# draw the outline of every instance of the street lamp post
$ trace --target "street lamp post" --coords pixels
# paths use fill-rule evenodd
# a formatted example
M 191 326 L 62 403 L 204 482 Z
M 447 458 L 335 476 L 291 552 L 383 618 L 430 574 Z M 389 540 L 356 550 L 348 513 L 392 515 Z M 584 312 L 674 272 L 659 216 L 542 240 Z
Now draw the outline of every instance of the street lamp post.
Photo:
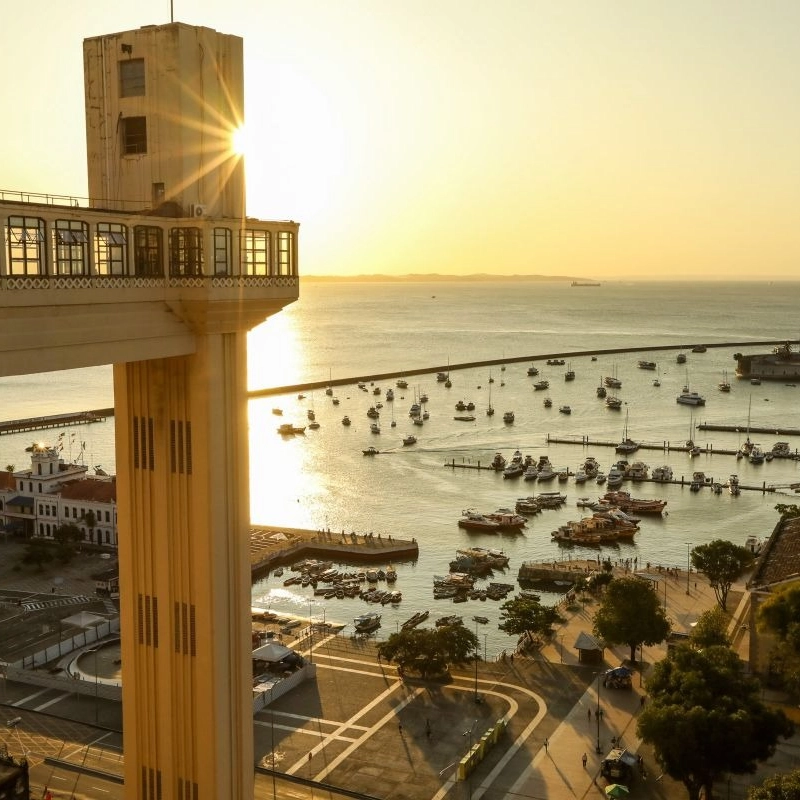
M 472 737 L 473 731 L 478 720 L 475 719 L 469 729 L 463 732 L 462 736 L 468 736 L 468 749 L 467 756 L 469 757 L 472 751 L 472 746 L 473 739 Z M 467 793 L 468 800 L 471 800 L 472 795 L 471 766 L 468 762 L 467 767 L 467 781 L 468 795 Z
M 602 750 L 600 743 L 600 679 L 603 672 L 598 672 L 597 679 L 597 706 L 595 714 L 596 714 L 596 754 L 601 754 Z
M 97 646 L 86 651 L 93 654 L 93 662 L 95 682 L 95 725 L 98 725 L 98 674 L 97 653 L 99 649 Z
M 309 599 L 309 662 L 313 664 L 313 630 L 311 610 L 313 601 Z
M 686 542 L 687 548 L 687 567 L 686 590 L 686 595 L 690 595 L 690 572 L 691 568 L 690 555 L 691 542 Z
M 481 702 L 478 692 L 478 662 L 480 655 L 479 650 L 478 627 L 478 622 L 476 618 L 475 623 L 475 632 L 476 642 L 474 660 L 475 673 L 474 674 L 474 700 L 476 704 Z

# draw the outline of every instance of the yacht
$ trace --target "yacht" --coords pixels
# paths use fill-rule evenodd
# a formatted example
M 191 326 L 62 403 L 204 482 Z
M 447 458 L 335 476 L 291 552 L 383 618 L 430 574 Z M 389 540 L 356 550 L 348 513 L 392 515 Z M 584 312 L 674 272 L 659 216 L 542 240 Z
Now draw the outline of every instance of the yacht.
M 739 479 L 737 474 L 731 474 L 728 481 L 728 485 L 729 493 L 734 496 L 738 496 L 740 493 Z
M 652 480 L 657 481 L 669 481 L 673 480 L 673 471 L 671 467 L 667 465 L 663 465 L 653 469 L 652 474 Z
M 624 478 L 624 472 L 620 468 L 615 465 L 609 471 L 607 477 L 607 485 L 611 488 L 622 485 Z
M 698 406 L 705 405 L 705 400 L 701 395 L 694 391 L 689 390 L 688 386 L 685 386 L 680 395 L 678 395 L 676 399 L 677 403 L 687 405 Z
M 504 469 L 506 465 L 506 460 L 504 456 L 500 452 L 496 452 L 492 461 L 489 467 L 497 471 L 500 471 Z
M 538 470 L 535 464 L 531 464 L 526 467 L 523 473 L 523 480 L 528 481 L 536 480 L 538 476 Z
M 754 444 L 748 456 L 749 462 L 753 464 L 762 464 L 765 460 L 765 453 L 758 444 Z
M 571 414 L 571 407 L 568 405 L 561 405 L 559 408 L 559 412 L 563 414 L 567 414 L 567 415 Z

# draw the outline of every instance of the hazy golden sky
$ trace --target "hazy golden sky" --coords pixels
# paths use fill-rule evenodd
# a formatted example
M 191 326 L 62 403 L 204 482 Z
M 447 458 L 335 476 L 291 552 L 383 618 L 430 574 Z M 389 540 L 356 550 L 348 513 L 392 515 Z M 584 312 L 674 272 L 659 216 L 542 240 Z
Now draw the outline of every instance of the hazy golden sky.
M 600 278 L 800 279 L 800 2 L 796 0 L 607 0 L 501 0 L 492 3 L 469 0 L 294 0 L 284 3 L 261 0 L 174 0 L 175 20 L 244 37 L 247 128 L 248 213 L 263 218 L 290 218 L 301 222 L 301 272 L 308 274 L 395 273 L 421 272 L 577 275 Z M 16 4 L 14 18 L 0 33 L 5 119 L 0 135 L 1 188 L 86 196 L 82 53 L 83 38 L 169 21 L 169 0 L 127 4 L 80 0 L 77 6 L 48 0 Z

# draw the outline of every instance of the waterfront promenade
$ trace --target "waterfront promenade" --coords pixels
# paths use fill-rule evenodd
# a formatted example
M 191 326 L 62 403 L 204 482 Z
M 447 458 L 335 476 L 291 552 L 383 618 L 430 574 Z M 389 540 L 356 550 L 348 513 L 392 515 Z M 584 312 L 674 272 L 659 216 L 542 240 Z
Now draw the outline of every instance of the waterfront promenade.
M 650 749 L 641 743 L 635 733 L 646 677 L 653 664 L 665 656 L 667 646 L 644 647 L 631 691 L 603 688 L 598 677 L 603 670 L 619 665 L 630 655 L 625 647 L 605 648 L 601 665 L 582 666 L 574 645 L 580 633 L 590 633 L 597 602 L 588 599 L 563 609 L 566 621 L 541 648 L 526 655 L 510 651 L 452 670 L 450 680 L 442 683 L 398 676 L 395 666 L 378 661 L 374 639 L 297 628 L 282 641 L 316 665 L 316 676 L 255 715 L 256 798 L 339 798 L 343 794 L 326 786 L 344 787 L 355 796 L 415 800 L 530 798 L 603 798 L 606 781 L 599 776 L 600 760 L 611 748 L 611 738 L 620 738 L 624 747 L 643 757 L 646 779 L 639 775 L 630 784 L 632 797 L 659 800 L 684 800 L 686 789 L 661 774 Z M 68 747 L 66 741 L 92 742 L 97 739 L 97 704 L 8 682 L 3 697 L 7 716 L 21 716 L 20 729 L 5 736 L 10 752 L 17 752 L 21 743 L 29 752 L 37 787 L 49 782 L 65 757 L 73 760 L 72 770 L 81 770 L 85 761 L 112 775 L 120 775 L 123 755 L 93 745 Z M 657 591 L 675 630 L 686 634 L 702 612 L 715 605 L 714 592 L 701 575 L 659 572 Z M 733 777 L 720 796 L 744 800 L 747 788 L 771 772 L 796 768 L 798 739 L 781 743 L 775 756 L 753 776 Z M 467 779 L 457 780 L 460 758 L 501 718 L 507 729 Z M 116 741 L 114 718 L 119 720 L 119 707 L 101 699 L 99 720 L 109 726 L 102 734 L 106 742 Z M 52 576 L 13 574 L 30 590 L 49 595 Z M 86 587 L 76 564 L 59 588 Z M 735 621 L 737 650 L 746 658 L 748 633 Z M 599 566 L 590 561 L 571 564 L 576 573 Z M 737 585 L 731 594 L 730 607 L 735 609 L 744 586 Z M 615 573 L 625 574 L 625 565 L 614 564 Z

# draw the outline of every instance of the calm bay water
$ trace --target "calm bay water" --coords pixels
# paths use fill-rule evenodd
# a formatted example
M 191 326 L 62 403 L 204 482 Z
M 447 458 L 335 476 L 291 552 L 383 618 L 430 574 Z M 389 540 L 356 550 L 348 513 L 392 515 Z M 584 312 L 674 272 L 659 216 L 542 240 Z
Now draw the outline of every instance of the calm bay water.
M 758 387 L 735 379 L 733 351 L 760 352 L 763 347 L 710 349 L 704 354 L 689 353 L 692 344 L 798 338 L 796 309 L 800 306 L 800 284 L 619 283 L 580 289 L 561 283 L 494 283 L 303 284 L 299 301 L 250 334 L 250 388 L 347 378 L 464 362 L 619 347 L 674 345 L 674 352 L 571 358 L 576 380 L 564 382 L 565 368 L 536 363 L 551 386 L 548 392 L 534 392 L 526 363 L 452 372 L 452 389 L 436 382 L 434 373 L 410 377 L 407 390 L 396 389 L 394 404 L 382 397 L 393 381 L 384 381 L 380 397 L 351 385 L 336 387 L 337 406 L 321 391 L 251 400 L 250 412 L 252 522 L 256 523 L 377 533 L 419 540 L 421 556 L 415 564 L 396 564 L 403 601 L 399 608 L 382 607 L 384 637 L 414 612 L 430 608 L 432 618 L 451 613 L 489 616 L 485 631 L 491 653 L 510 644 L 496 627 L 499 603 L 472 601 L 457 605 L 432 599 L 432 575 L 445 573 L 459 546 L 502 547 L 512 559 L 508 571 L 493 579 L 513 584 L 522 561 L 597 557 L 598 550 L 560 547 L 549 539 L 552 529 L 582 515 L 575 498 L 600 494 L 595 484 L 561 484 L 569 499 L 565 507 L 532 517 L 524 534 L 514 537 L 467 534 L 456 526 L 463 508 L 491 511 L 536 491 L 536 485 L 489 472 L 445 467 L 449 463 L 488 463 L 496 451 L 549 456 L 554 465 L 574 469 L 590 454 L 607 470 L 618 457 L 609 447 L 547 444 L 547 434 L 619 442 L 626 424 L 631 437 L 644 442 L 682 444 L 699 421 L 741 425 L 742 433 L 694 433 L 696 442 L 733 450 L 744 437 L 749 413 L 753 427 L 800 427 L 800 387 L 765 383 Z M 722 537 L 741 543 L 749 534 L 767 536 L 777 520 L 774 504 L 798 499 L 787 487 L 779 495 L 745 491 L 738 497 L 646 483 L 634 485 L 634 496 L 666 498 L 668 515 L 644 520 L 633 544 L 604 549 L 600 555 L 685 567 L 688 547 Z M 113 405 L 111 370 L 107 367 L 0 380 L 3 419 Z M 700 469 L 722 481 L 736 471 L 744 484 L 784 487 L 800 480 L 800 461 L 777 461 L 754 467 L 730 456 L 639 451 L 634 458 L 655 466 L 669 463 L 678 477 Z M 316 602 L 308 589 L 282 586 L 282 579 L 268 578 L 252 587 L 255 605 L 347 623 L 371 607 L 358 600 Z M 65 429 L 66 453 L 113 472 L 113 419 L 105 423 Z M 623 411 L 609 412 L 594 392 L 602 376 L 615 372 L 622 382 Z M 0 458 L 19 467 L 26 462 L 30 434 L 0 437 Z M 303 424 L 311 407 L 322 427 L 290 439 L 276 435 L 281 420 Z M 407 412 L 415 396 L 427 392 L 430 418 L 423 427 L 413 426 Z M 706 407 L 694 409 L 676 404 L 675 398 L 686 383 L 706 397 Z M 453 421 L 458 399 L 475 402 L 475 423 Z M 370 433 L 366 409 L 382 400 L 380 436 Z M 767 448 L 780 439 L 800 449 L 800 438 L 763 434 L 751 437 Z M 658 362 L 661 387 L 653 387 L 654 373 L 636 368 L 639 356 Z M 726 370 L 734 389 L 726 395 L 716 389 Z M 403 448 L 402 438 L 413 431 L 419 443 Z M 366 458 L 361 451 L 374 444 L 382 455 Z M 505 410 L 516 412 L 513 426 L 502 423 Z M 676 364 L 676 352 L 687 352 L 687 365 Z M 490 390 L 495 417 L 485 416 Z M 572 406 L 570 417 L 557 413 L 561 404 Z M 552 409 L 542 407 L 545 393 L 553 398 Z M 354 421 L 349 428 L 340 423 L 345 413 Z

